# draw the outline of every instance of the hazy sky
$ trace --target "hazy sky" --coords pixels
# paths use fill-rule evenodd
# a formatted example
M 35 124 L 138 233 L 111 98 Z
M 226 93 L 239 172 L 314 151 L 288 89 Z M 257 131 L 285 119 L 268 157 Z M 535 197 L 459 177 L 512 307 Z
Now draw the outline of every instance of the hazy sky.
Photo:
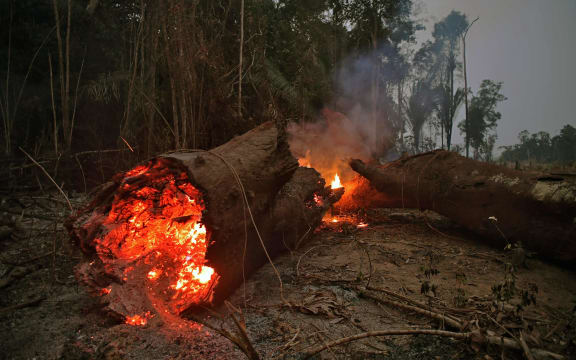
M 420 0 L 421 12 L 418 17 L 424 19 L 428 33 L 433 28 L 433 24 L 447 15 L 453 9 L 465 13 L 470 21 L 479 16 L 479 20 L 471 28 L 467 37 L 467 57 L 469 85 L 475 93 L 483 79 L 490 79 L 503 82 L 503 94 L 509 98 L 498 107 L 502 115 L 497 130 L 498 135 L 497 146 L 516 143 L 518 133 L 525 129 L 532 133 L 543 130 L 555 136 L 564 124 L 576 125 L 576 0 Z M 454 129 L 455 143 L 463 143 L 458 129 Z M 464 117 L 463 110 L 458 122 Z

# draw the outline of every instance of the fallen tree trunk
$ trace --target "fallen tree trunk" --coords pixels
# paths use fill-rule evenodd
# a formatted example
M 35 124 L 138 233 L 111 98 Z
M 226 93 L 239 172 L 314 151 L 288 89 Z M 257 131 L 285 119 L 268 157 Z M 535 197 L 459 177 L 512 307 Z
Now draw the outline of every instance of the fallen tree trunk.
M 102 295 L 110 310 L 125 317 L 129 323 L 140 324 L 156 313 L 179 313 L 192 306 L 221 302 L 255 270 L 283 250 L 296 247 L 320 224 L 323 214 L 341 195 L 330 190 L 315 169 L 300 168 L 290 152 L 284 136 L 272 123 L 267 123 L 211 151 L 184 151 L 161 155 L 146 163 L 116 177 L 97 192 L 90 203 L 69 221 L 68 226 L 71 236 L 87 256 L 76 272 L 81 280 Z
M 413 208 L 433 210 L 451 219 L 458 224 L 503 247 L 508 244 L 521 243 L 525 248 L 536 252 L 546 258 L 575 265 L 576 256 L 576 184 L 573 175 L 547 175 L 517 171 L 468 159 L 452 152 L 438 150 L 394 161 L 383 166 L 366 164 L 360 160 L 352 160 L 349 165 L 357 172 L 369 180 L 374 187 L 385 195 L 385 199 L 379 201 L 379 206 L 405 208 Z

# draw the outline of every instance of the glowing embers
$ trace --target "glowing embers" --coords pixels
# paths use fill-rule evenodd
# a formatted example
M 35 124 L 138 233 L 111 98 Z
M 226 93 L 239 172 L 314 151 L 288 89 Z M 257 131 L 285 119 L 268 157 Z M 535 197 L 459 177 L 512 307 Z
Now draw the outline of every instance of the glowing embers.
M 125 322 L 127 324 L 135 326 L 143 326 L 147 324 L 148 319 L 149 319 L 154 316 L 148 311 L 142 315 L 139 315 L 127 316 Z
M 112 296 L 117 286 L 136 290 L 134 297 L 142 297 L 138 305 L 126 310 L 126 323 L 134 325 L 144 325 L 152 315 L 145 311 L 152 307 L 158 312 L 159 307 L 173 314 L 177 314 L 191 305 L 211 301 L 213 289 L 218 277 L 213 268 L 205 265 L 205 257 L 208 245 L 206 229 L 201 221 L 202 212 L 205 208 L 200 192 L 191 185 L 185 170 L 177 170 L 158 159 L 147 166 L 139 166 L 127 172 L 121 182 L 110 210 L 104 223 L 106 231 L 96 240 L 96 250 L 103 263 L 125 283 L 112 285 Z

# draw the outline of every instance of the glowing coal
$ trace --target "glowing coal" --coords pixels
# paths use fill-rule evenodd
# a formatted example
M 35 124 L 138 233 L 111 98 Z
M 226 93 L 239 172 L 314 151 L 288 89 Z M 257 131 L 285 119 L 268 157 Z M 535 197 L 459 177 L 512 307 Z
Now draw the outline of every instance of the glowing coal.
M 143 325 L 150 316 L 150 310 L 158 312 L 160 308 L 173 314 L 177 314 L 192 305 L 211 301 L 212 291 L 218 276 L 212 268 L 204 264 L 208 243 L 206 228 L 202 222 L 202 212 L 205 208 L 201 194 L 190 182 L 185 171 L 169 171 L 158 162 L 152 162 L 147 165 L 139 166 L 125 173 L 103 226 L 107 230 L 95 239 L 97 253 L 104 266 L 123 279 L 123 284 L 114 284 L 102 296 L 114 296 L 115 292 L 126 286 L 139 293 L 137 297 L 145 298 L 143 302 L 151 305 L 154 309 L 128 307 L 122 312 L 126 317 L 126 323 L 134 325 Z

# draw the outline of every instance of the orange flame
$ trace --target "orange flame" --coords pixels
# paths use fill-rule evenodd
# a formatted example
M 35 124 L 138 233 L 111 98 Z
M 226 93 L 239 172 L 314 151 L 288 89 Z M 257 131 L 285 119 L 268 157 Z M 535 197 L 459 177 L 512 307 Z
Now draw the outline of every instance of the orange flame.
M 343 186 L 341 183 L 340 179 L 338 175 L 339 174 L 336 174 L 333 181 L 331 183 L 331 189 L 335 189 L 342 188 Z
M 304 158 L 298 158 L 299 166 L 304 167 L 311 168 L 310 151 L 311 150 L 307 150 Z

